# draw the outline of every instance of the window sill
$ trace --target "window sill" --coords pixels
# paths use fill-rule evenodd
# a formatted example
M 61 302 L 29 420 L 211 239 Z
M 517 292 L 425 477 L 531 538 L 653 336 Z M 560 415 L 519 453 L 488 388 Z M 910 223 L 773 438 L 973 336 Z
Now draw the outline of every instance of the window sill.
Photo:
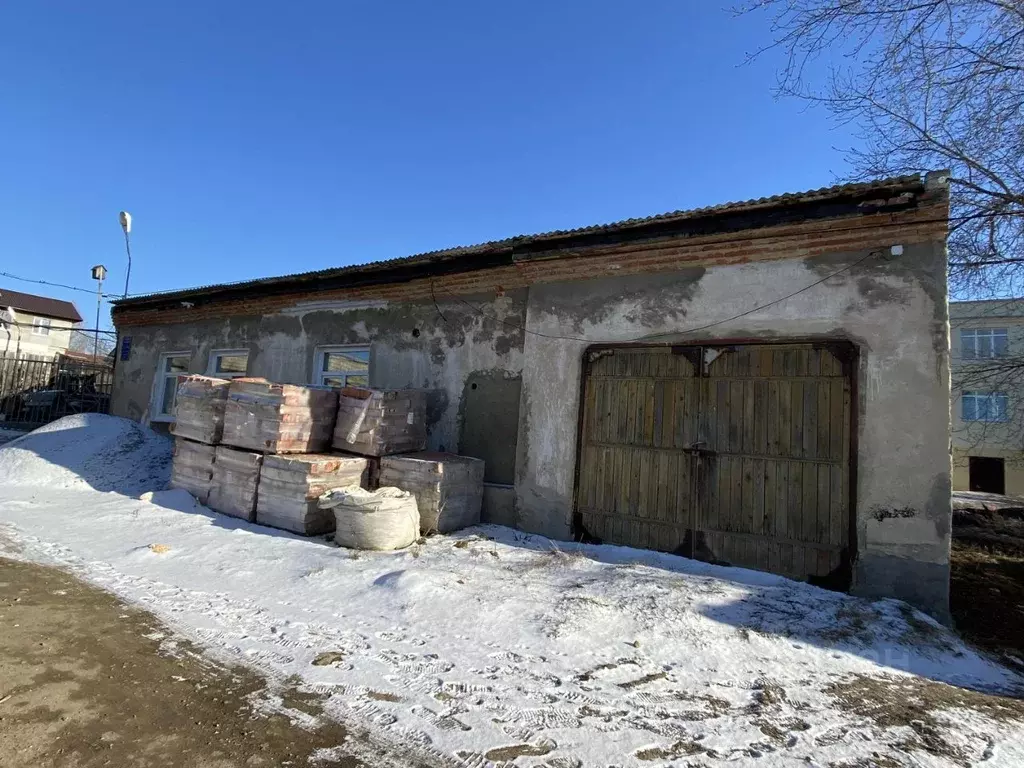
M 167 423 L 174 423 L 177 419 L 173 416 L 160 414 L 160 415 L 153 416 L 150 418 L 150 422 Z

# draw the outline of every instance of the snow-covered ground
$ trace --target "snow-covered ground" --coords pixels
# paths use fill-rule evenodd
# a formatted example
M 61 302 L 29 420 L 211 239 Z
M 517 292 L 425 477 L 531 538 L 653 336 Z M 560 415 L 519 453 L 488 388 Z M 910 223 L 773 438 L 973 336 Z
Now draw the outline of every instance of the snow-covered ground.
M 922 614 L 897 601 L 869 602 L 757 572 L 713 566 L 645 551 L 557 543 L 492 525 L 475 528 L 394 553 L 355 552 L 216 515 L 181 491 L 167 491 L 169 441 L 126 420 L 90 415 L 65 419 L 0 448 L 0 547 L 17 556 L 61 565 L 147 609 L 222 660 L 253 665 L 274 681 L 299 680 L 303 689 L 323 697 L 326 711 L 413 764 L 546 766 L 551 767 L 630 765 L 889 766 L 1024 766 L 1024 705 L 976 693 L 1021 691 L 1021 680 Z M 358 750 L 355 741 L 323 759 Z M 148 502 L 137 497 L 150 489 L 159 491 Z

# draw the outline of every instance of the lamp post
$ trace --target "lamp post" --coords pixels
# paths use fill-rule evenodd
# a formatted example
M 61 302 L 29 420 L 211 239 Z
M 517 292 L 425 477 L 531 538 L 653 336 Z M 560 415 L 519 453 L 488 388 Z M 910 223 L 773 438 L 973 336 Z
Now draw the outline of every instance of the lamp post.
M 99 334 L 99 328 L 102 299 L 102 284 L 107 272 L 105 266 L 101 265 L 96 265 L 91 269 L 92 278 L 97 281 L 97 300 L 96 319 L 94 329 L 95 336 L 94 343 L 94 363 L 98 358 Z
M 127 298 L 129 283 L 131 268 L 131 263 L 130 236 L 132 220 L 131 215 L 125 211 L 119 211 L 119 221 L 124 234 L 127 257 L 128 260 L 125 280 L 124 297 Z

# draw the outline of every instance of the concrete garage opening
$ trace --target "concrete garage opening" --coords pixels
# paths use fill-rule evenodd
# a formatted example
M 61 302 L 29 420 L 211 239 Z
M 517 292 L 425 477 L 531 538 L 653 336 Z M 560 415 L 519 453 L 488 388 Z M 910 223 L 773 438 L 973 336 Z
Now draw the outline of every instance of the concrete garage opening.
M 585 362 L 574 518 L 575 535 L 616 544 L 665 551 L 706 561 L 763 570 L 840 589 L 849 588 L 851 569 L 851 402 L 854 347 L 848 343 L 823 343 L 591 348 Z

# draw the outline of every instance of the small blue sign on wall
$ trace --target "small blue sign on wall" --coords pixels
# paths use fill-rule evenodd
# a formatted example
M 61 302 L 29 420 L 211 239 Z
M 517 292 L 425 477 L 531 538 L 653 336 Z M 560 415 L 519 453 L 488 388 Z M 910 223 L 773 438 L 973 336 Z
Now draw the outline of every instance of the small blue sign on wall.
M 121 343 L 120 359 L 123 361 L 129 361 L 130 356 L 132 337 L 130 336 L 126 336 L 122 338 Z

